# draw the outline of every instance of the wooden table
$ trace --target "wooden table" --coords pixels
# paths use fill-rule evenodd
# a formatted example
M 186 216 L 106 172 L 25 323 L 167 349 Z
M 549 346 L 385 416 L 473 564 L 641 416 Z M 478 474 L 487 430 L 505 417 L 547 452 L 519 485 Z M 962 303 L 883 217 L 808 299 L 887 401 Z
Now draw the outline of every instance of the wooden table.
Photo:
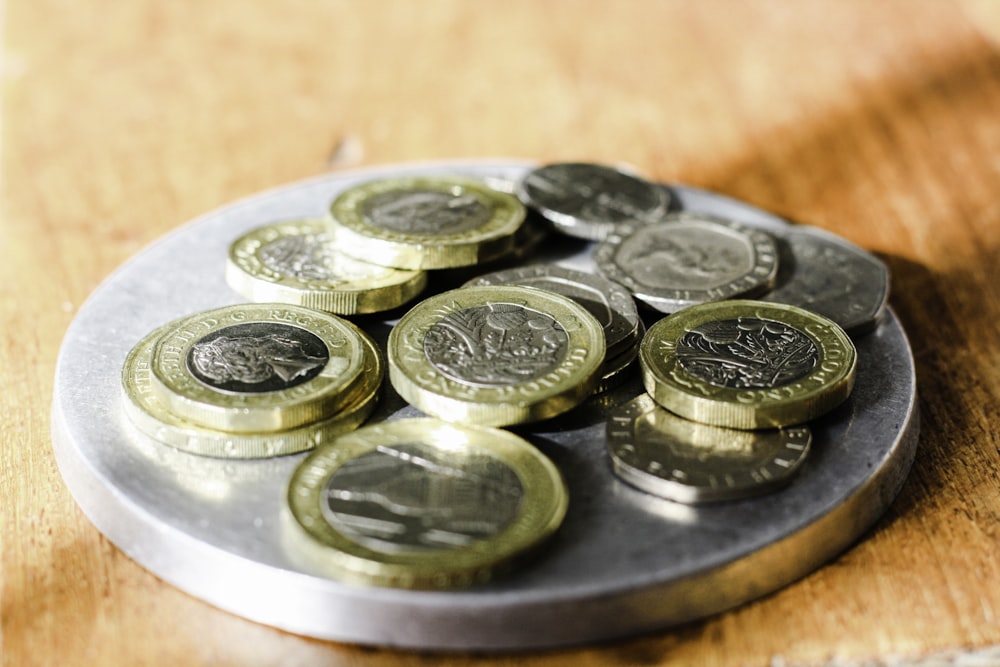
M 942 654 L 953 664 L 1000 653 L 1000 334 L 1000 10 L 991 0 L 850 2 L 594 2 L 510 0 L 500 3 L 449 1 L 203 2 L 7 0 L 4 11 L 2 225 L 0 229 L 0 367 L 7 389 L 0 400 L 0 488 L 2 492 L 2 651 L 4 665 L 440 665 L 674 664 L 821 665 L 919 664 L 921 656 Z M 226 614 L 163 583 L 118 551 L 87 520 L 64 487 L 51 451 L 49 413 L 55 360 L 63 333 L 84 299 L 111 271 L 148 243 L 200 213 L 256 191 L 337 168 L 467 156 L 628 162 L 652 178 L 712 189 L 835 232 L 881 255 L 893 270 L 892 304 L 911 338 L 918 372 L 923 431 L 913 472 L 891 510 L 857 546 L 801 582 L 730 613 L 675 630 L 606 645 L 540 654 L 496 656 L 432 656 L 325 643 L 293 636 Z

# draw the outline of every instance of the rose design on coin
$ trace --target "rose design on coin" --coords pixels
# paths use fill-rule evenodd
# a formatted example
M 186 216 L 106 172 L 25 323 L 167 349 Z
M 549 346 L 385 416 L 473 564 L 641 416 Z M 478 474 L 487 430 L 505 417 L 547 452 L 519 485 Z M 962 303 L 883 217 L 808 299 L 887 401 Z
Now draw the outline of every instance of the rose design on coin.
M 320 374 L 331 361 L 326 345 L 315 335 L 298 327 L 276 324 L 252 323 L 226 327 L 201 339 L 191 347 L 187 362 L 190 371 L 198 380 L 217 390 L 244 393 L 259 393 L 282 390 L 305 383 Z
M 421 235 L 456 234 L 476 229 L 490 220 L 492 211 L 471 194 L 455 194 L 448 192 L 415 189 L 384 192 L 374 196 L 363 204 L 362 211 L 365 218 L 375 226 L 400 232 Z
M 325 518 L 335 529 L 366 547 L 385 553 L 459 548 L 497 534 L 515 518 L 521 506 L 523 489 L 516 473 L 504 463 L 488 456 L 467 455 L 459 457 L 460 465 L 454 465 L 454 452 L 443 453 L 435 448 L 417 443 L 382 446 L 347 463 L 333 474 L 327 482 L 322 510 Z
M 525 382 L 542 377 L 561 364 L 566 355 L 569 339 L 563 327 L 549 315 L 514 304 L 496 303 L 457 311 L 449 314 L 431 327 L 424 340 L 424 351 L 427 358 L 440 372 L 462 382 L 490 386 L 504 386 Z
M 755 318 L 734 319 L 709 321 L 690 330 L 681 337 L 677 345 L 677 359 L 681 367 L 690 374 L 712 385 L 734 389 L 765 389 L 789 384 L 807 375 L 818 364 L 819 354 L 817 347 L 807 335 L 795 328 L 783 323 Z

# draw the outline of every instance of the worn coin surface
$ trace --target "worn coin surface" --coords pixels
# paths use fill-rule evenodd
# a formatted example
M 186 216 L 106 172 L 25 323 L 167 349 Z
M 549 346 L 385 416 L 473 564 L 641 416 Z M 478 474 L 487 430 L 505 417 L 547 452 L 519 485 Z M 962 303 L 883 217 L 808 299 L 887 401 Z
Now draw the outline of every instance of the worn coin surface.
M 651 325 L 639 348 L 644 387 L 659 404 L 679 415 L 698 422 L 743 429 L 773 428 L 805 422 L 834 408 L 848 397 L 855 381 L 856 351 L 849 337 L 838 325 L 819 315 L 794 306 L 756 301 L 734 300 L 690 307 Z
M 532 549 L 555 531 L 564 518 L 568 504 L 567 492 L 558 469 L 528 441 L 503 430 L 452 424 L 433 419 L 405 419 L 366 426 L 317 449 L 298 466 L 289 483 L 287 500 L 298 538 L 292 544 L 316 567 L 335 578 L 354 583 L 409 588 L 446 588 L 486 582 L 515 557 Z
M 886 306 L 889 293 L 889 272 L 884 262 L 875 256 L 844 239 L 817 227 L 805 226 L 790 226 L 774 233 L 779 245 L 779 269 L 775 288 L 759 299 L 799 306 L 822 315 L 834 321 L 852 335 L 863 334 L 875 328 Z
M 403 398 L 425 413 L 450 421 L 499 426 L 545 419 L 565 411 L 583 401 L 594 389 L 605 352 L 603 328 L 587 310 L 569 298 L 549 291 L 519 286 L 471 286 L 448 291 L 422 301 L 404 315 L 390 333 L 388 341 L 389 378 L 393 386 Z
M 123 404 L 125 413 L 139 432 L 156 441 L 190 453 L 221 458 L 263 458 L 305 451 L 335 436 L 357 428 L 368 418 L 376 405 L 384 372 L 384 363 L 381 352 L 371 339 L 365 336 L 365 365 L 362 378 L 363 386 L 355 402 L 346 405 L 332 416 L 317 422 L 284 431 L 261 433 L 234 433 L 200 426 L 180 418 L 167 408 L 155 392 L 151 371 L 151 363 L 155 342 L 170 329 L 165 325 L 145 337 L 128 353 L 122 371 Z
M 520 285 L 545 289 L 567 296 L 586 308 L 603 327 L 607 349 L 606 358 L 614 357 L 634 347 L 641 336 L 642 322 L 632 296 L 625 288 L 600 276 L 551 264 L 537 264 L 497 271 L 482 275 L 467 282 L 466 286 L 479 285 Z
M 620 223 L 628 221 L 651 221 L 659 219 L 667 210 L 670 198 L 669 191 L 658 185 L 608 166 L 589 163 L 558 163 L 544 166 L 528 172 L 520 182 L 517 191 L 522 201 L 551 221 L 556 229 L 569 235 L 596 241 L 603 240 Z
M 209 428 L 237 432 L 265 432 L 286 430 L 332 416 L 341 408 L 354 402 L 364 390 L 366 335 L 354 325 L 332 314 L 287 304 L 243 304 L 201 312 L 172 324 L 153 346 L 151 388 L 167 409 L 181 418 Z
M 230 247 L 225 277 L 232 288 L 252 301 L 290 303 L 344 315 L 378 312 L 391 309 L 409 301 L 423 289 L 427 281 L 426 273 L 419 270 L 396 269 L 358 260 L 340 252 L 333 241 L 328 222 L 323 220 L 293 220 L 266 225 L 241 236 Z
M 601 274 L 629 289 L 636 298 L 656 310 L 670 314 L 690 305 L 764 293 L 774 285 L 778 267 L 777 246 L 770 234 L 721 218 L 695 213 L 673 213 L 656 223 L 623 223 L 594 249 L 594 261 Z
M 517 240 L 516 233 L 525 218 L 525 208 L 515 196 L 491 189 L 479 181 L 457 177 L 401 177 L 376 180 L 353 187 L 340 194 L 331 205 L 333 235 L 339 250 L 361 260 L 402 269 L 433 269 L 466 266 L 500 257 L 513 251 Z
M 607 425 L 607 446 L 616 475 L 624 481 L 646 492 L 679 502 L 693 504 L 748 498 L 776 490 L 790 481 L 806 461 L 812 437 L 807 426 L 752 431 L 729 429 L 686 420 L 661 407 L 646 393 L 617 408 L 609 417 Z

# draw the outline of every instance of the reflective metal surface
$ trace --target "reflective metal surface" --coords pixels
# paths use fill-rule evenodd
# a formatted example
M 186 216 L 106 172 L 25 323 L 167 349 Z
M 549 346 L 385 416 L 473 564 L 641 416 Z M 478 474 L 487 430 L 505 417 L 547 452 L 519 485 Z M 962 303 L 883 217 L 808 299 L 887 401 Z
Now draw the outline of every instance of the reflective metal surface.
M 642 391 L 636 378 L 555 420 L 518 430 L 554 461 L 566 479 L 571 501 L 564 524 L 536 558 L 494 583 L 457 592 L 410 591 L 350 586 L 320 576 L 298 561 L 281 535 L 287 527 L 283 506 L 287 482 L 303 455 L 253 461 L 205 459 L 135 438 L 120 405 L 119 371 L 129 349 L 149 331 L 184 314 L 243 301 L 224 281 L 229 242 L 254 227 L 276 220 L 322 215 L 333 197 L 348 186 L 382 176 L 458 173 L 514 181 L 529 167 L 524 163 L 467 162 L 382 168 L 329 176 L 266 192 L 211 213 L 157 242 L 114 273 L 83 305 L 65 337 L 55 377 L 52 435 L 59 467 L 73 496 L 97 527 L 132 558 L 164 580 L 212 604 L 251 619 L 300 634 L 343 641 L 407 647 L 486 650 L 539 648 L 594 641 L 658 629 L 718 612 L 766 594 L 813 571 L 862 536 L 897 494 L 912 461 L 917 437 L 914 367 L 906 337 L 891 309 L 875 331 L 858 339 L 858 379 L 851 399 L 813 424 L 813 449 L 799 476 L 775 495 L 693 509 L 648 495 L 616 480 L 605 450 L 605 422 L 609 409 Z M 679 206 L 766 227 L 784 224 L 780 219 L 724 197 L 685 187 L 673 186 Z M 571 239 L 549 256 L 565 266 L 589 268 L 588 245 Z M 419 415 L 390 392 L 373 419 Z M 390 324 L 373 316 L 357 321 L 383 344 Z

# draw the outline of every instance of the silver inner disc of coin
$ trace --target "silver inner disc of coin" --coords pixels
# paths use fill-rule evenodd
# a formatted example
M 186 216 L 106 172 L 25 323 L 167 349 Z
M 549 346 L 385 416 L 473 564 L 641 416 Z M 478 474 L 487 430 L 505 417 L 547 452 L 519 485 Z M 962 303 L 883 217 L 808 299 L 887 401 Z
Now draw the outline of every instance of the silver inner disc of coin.
M 465 174 L 515 184 L 531 164 L 461 162 L 379 168 L 326 176 L 273 190 L 212 212 L 147 248 L 108 278 L 80 309 L 63 340 L 54 384 L 52 434 L 58 466 L 74 498 L 100 531 L 132 558 L 164 580 L 209 603 L 264 624 L 316 638 L 379 645 L 457 650 L 522 650 L 591 642 L 661 629 L 722 611 L 787 585 L 824 564 L 861 537 L 897 494 L 912 461 L 917 433 L 914 366 L 905 333 L 890 309 L 876 331 L 858 339 L 858 378 L 850 400 L 813 424 L 813 450 L 800 475 L 778 493 L 696 509 L 658 498 L 616 480 L 605 449 L 606 405 L 627 402 L 642 389 L 634 378 L 568 414 L 527 428 L 523 435 L 554 461 L 566 479 L 571 501 L 563 526 L 532 559 L 496 582 L 460 591 L 415 591 L 346 585 L 324 577 L 299 562 L 286 539 L 284 501 L 287 482 L 303 455 L 248 461 L 218 460 L 134 442 L 120 402 L 120 370 L 130 347 L 161 324 L 198 311 L 244 301 L 225 284 L 223 268 L 230 243 L 238 236 L 272 220 L 323 216 L 332 198 L 347 188 L 378 177 Z M 779 218 L 722 196 L 677 185 L 671 188 L 681 208 L 735 219 L 765 229 L 785 225 Z M 559 243 L 529 261 L 549 261 L 586 271 L 592 269 L 589 247 Z M 373 419 L 419 416 L 389 391 Z M 383 346 L 391 323 L 366 318 L 365 329 Z

